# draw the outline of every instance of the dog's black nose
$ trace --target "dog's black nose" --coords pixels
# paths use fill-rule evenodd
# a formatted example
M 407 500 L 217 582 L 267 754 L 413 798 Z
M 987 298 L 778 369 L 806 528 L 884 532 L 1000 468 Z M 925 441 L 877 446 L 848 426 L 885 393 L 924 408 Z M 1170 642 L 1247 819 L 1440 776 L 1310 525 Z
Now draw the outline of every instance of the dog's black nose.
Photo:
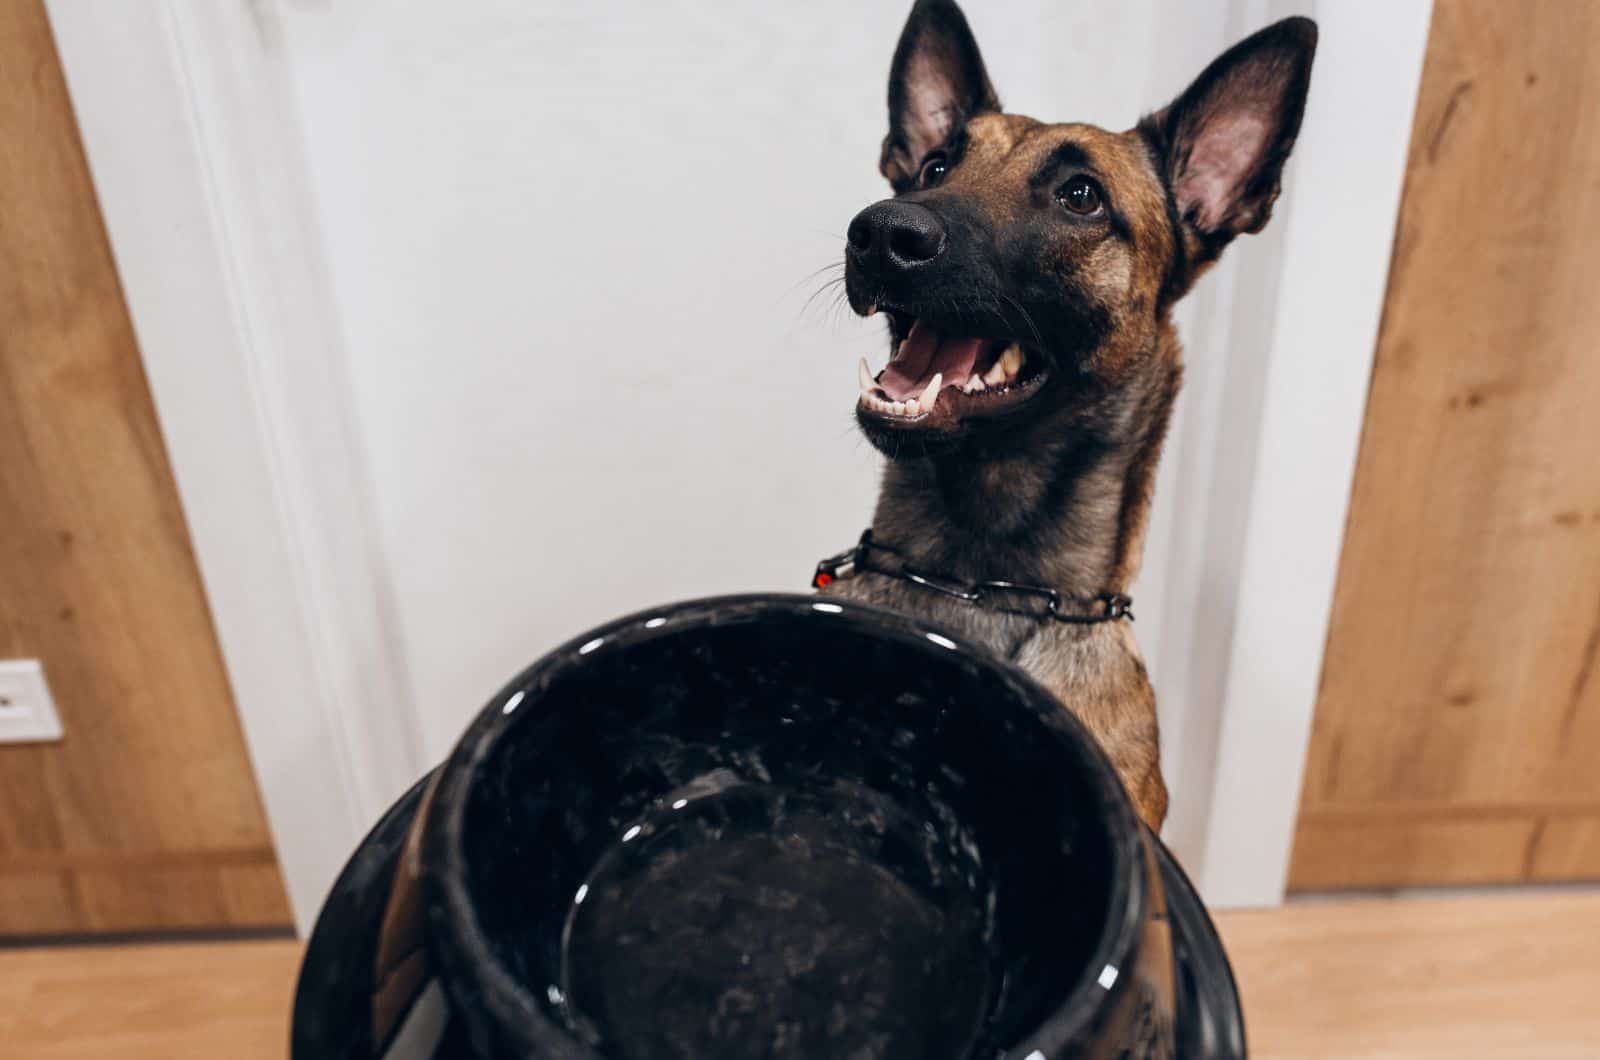
M 948 235 L 939 217 L 926 207 L 912 202 L 885 200 L 863 209 L 852 221 L 847 230 L 850 254 L 862 267 L 885 273 L 908 270 L 932 261 L 944 251 Z

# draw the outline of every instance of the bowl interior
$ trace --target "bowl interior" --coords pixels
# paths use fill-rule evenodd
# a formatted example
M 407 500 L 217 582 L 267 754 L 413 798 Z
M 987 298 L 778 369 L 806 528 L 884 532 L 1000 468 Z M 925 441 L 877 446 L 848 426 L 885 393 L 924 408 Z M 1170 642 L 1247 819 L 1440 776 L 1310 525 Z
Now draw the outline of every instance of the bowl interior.
M 874 621 L 870 612 L 792 603 L 774 607 L 689 611 L 613 627 L 530 670 L 492 707 L 462 800 L 457 863 L 481 941 L 523 1004 L 603 1056 L 962 1056 L 991 1054 L 1025 1035 L 1082 984 L 1110 923 L 1118 875 L 1129 871 L 1108 828 L 1121 796 L 1085 735 L 1044 692 L 1013 671 L 952 647 L 942 635 Z

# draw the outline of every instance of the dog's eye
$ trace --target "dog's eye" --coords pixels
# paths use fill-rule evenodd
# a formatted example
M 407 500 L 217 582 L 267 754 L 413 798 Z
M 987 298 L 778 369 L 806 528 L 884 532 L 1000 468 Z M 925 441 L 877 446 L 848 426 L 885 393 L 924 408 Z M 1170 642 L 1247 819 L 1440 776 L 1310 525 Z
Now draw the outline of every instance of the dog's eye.
M 935 152 L 925 160 L 919 174 L 918 183 L 921 188 L 931 188 L 942 182 L 948 170 L 948 159 L 942 152 Z
M 1101 207 L 1102 197 L 1099 187 L 1092 179 L 1081 175 L 1072 178 L 1057 191 L 1057 201 L 1071 212 L 1087 215 L 1095 212 Z

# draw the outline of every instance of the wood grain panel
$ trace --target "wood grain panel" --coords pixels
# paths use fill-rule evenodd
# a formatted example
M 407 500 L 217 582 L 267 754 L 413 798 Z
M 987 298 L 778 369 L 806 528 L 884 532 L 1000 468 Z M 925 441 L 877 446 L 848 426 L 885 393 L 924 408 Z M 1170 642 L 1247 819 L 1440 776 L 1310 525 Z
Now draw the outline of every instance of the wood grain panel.
M 1362 815 L 1341 819 L 1301 818 L 1293 858 L 1295 887 L 1305 890 L 1367 889 L 1412 885 L 1494 883 L 1524 879 L 1539 821 L 1523 815 L 1487 818 L 1419 818 L 1404 814 L 1389 817 Z
M 0 411 L 0 657 L 41 657 L 64 720 L 62 744 L 0 746 L 0 933 L 132 930 L 288 923 L 288 910 L 170 471 L 42 6 L 37 0 L 0 4 Z
M 1302 816 L 1299 826 L 1294 857 L 1295 883 L 1302 890 L 1370 889 L 1402 886 L 1575 881 L 1600 878 L 1600 815 L 1546 815 L 1513 809 L 1453 814 L 1418 813 L 1407 810 L 1386 817 L 1371 810 L 1349 814 Z
M 1600 813 L 1588 807 L 1532 803 L 1510 806 L 1416 802 L 1387 814 L 1362 805 L 1346 810 L 1329 808 L 1304 812 L 1299 819 L 1294 860 L 1296 886 L 1303 890 L 1367 889 L 1417 885 L 1534 882 L 1566 882 L 1600 879 Z
M 1536 843 L 1532 844 L 1526 867 L 1526 878 L 1543 882 L 1551 882 L 1600 878 L 1600 814 L 1544 820 Z
M 1290 885 L 1322 887 L 1339 878 L 1370 884 L 1536 876 L 1543 861 L 1515 857 L 1546 809 L 1600 811 L 1600 411 L 1600 110 L 1600 5 L 1576 1 L 1509 6 L 1484 0 L 1441 0 L 1436 4 L 1310 751 Z M 1591 858 L 1580 853 L 1565 872 L 1599 875 Z M 1468 812 L 1446 823 L 1440 809 L 1485 807 L 1499 816 Z M 1394 879 L 1377 865 L 1353 865 L 1358 853 L 1381 855 Z

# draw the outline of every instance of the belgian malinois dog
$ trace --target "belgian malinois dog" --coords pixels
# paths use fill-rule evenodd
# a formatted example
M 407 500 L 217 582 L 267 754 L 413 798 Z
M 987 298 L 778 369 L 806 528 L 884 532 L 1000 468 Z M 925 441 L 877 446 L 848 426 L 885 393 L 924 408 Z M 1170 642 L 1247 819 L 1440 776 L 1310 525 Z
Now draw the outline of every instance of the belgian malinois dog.
M 1053 691 L 1102 743 L 1144 821 L 1159 829 L 1168 804 L 1160 769 L 1154 693 L 1128 621 L 1125 595 L 1140 566 L 1156 468 L 1183 368 L 1170 310 L 1234 237 L 1266 225 L 1302 118 L 1317 37 L 1313 21 L 1293 17 L 1260 31 L 1223 54 L 1173 103 L 1120 134 L 1083 124 L 1052 124 L 1003 112 L 965 18 L 953 0 L 917 0 L 894 52 L 889 83 L 889 127 L 878 166 L 896 194 L 865 209 L 848 225 L 844 288 L 853 311 L 887 319 L 891 360 L 875 375 L 862 361 L 856 417 L 866 436 L 888 459 L 869 541 L 817 575 L 824 590 L 924 617 L 1014 661 Z

